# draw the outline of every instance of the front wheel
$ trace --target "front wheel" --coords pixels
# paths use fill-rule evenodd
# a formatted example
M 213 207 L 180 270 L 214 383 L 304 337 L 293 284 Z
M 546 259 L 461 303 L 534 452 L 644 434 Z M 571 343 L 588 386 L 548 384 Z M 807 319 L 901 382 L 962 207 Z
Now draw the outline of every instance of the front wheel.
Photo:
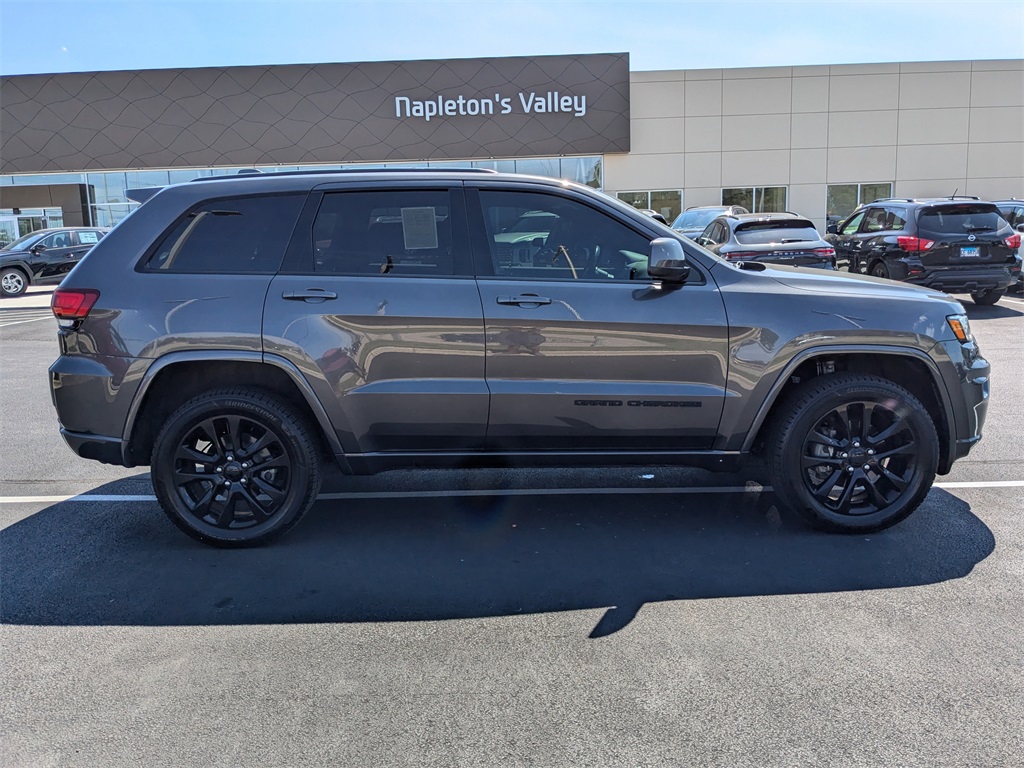
M 900 522 L 913 512 L 927 495 L 936 474 L 938 455 L 938 438 L 935 425 L 922 403 L 907 390 L 881 377 L 857 374 L 837 374 L 812 379 L 795 390 L 783 405 L 769 445 L 773 484 L 778 501 L 816 527 L 837 532 L 861 533 L 881 530 Z
M 991 290 L 975 292 L 970 294 L 973 302 L 977 305 L 985 306 L 996 304 L 1002 296 L 1006 294 L 1006 289 L 991 289 Z
M 206 393 L 186 402 L 168 419 L 156 440 L 151 463 L 151 473 L 157 498 L 170 520 L 187 534 L 202 542 L 225 547 L 258 546 L 280 535 L 295 525 L 315 500 L 320 486 L 320 453 L 305 421 L 290 407 L 269 394 L 242 390 L 220 390 Z
M 27 289 L 29 281 L 25 273 L 19 269 L 14 267 L 9 267 L 0 270 L 0 296 L 13 298 L 22 295 Z

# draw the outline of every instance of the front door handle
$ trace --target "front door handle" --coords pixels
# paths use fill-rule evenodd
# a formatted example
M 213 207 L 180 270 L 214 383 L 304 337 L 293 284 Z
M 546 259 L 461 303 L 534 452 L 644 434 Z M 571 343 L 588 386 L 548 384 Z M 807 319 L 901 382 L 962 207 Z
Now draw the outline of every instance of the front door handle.
M 503 305 L 531 306 L 548 305 L 552 303 L 551 299 L 533 294 L 522 294 L 518 296 L 497 296 L 497 303 Z
M 282 293 L 282 298 L 288 300 L 305 301 L 311 303 L 320 303 L 327 300 L 333 300 L 338 298 L 337 293 L 318 288 L 311 288 L 306 290 L 294 291 L 286 291 Z

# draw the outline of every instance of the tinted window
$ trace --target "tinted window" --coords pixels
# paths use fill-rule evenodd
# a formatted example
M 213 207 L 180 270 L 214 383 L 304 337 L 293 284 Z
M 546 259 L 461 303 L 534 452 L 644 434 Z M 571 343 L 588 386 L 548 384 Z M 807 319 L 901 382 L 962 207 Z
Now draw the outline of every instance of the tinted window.
M 493 269 L 496 276 L 529 279 L 570 279 L 615 280 L 645 279 L 650 249 L 649 239 L 627 227 L 615 219 L 579 202 L 557 196 L 533 193 L 481 190 L 480 195 Z M 546 228 L 522 232 L 512 229 L 526 216 L 540 218 L 539 213 L 546 214 Z
M 736 233 L 737 242 L 744 245 L 811 241 L 816 241 L 820 239 L 815 228 L 805 221 L 797 221 L 793 222 L 775 222 L 744 224 L 737 228 Z
M 166 235 L 146 264 L 147 269 L 174 272 L 237 274 L 245 273 L 264 274 L 277 272 L 305 197 L 301 195 L 224 199 L 206 203 L 191 212 Z
M 706 227 L 715 217 L 721 213 L 721 208 L 706 210 L 694 210 L 683 212 L 673 223 L 673 228 L 678 229 L 693 229 Z
M 454 266 L 450 196 L 448 190 L 392 190 L 330 193 L 325 196 L 313 226 L 315 271 L 329 274 L 451 276 L 455 273 Z
M 995 207 L 991 205 L 965 204 L 925 208 L 920 213 L 918 222 L 921 229 L 934 233 L 967 234 L 969 233 L 995 231 L 1007 225 Z

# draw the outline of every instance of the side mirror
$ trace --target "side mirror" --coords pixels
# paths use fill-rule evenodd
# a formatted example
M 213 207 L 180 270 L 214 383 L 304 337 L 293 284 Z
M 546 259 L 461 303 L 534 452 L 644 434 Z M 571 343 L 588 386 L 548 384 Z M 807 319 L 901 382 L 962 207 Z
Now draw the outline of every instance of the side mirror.
M 1024 233 L 1024 223 L 1018 223 L 1015 228 L 1017 232 Z
M 42 244 L 36 244 L 29 249 L 33 253 L 39 253 L 48 250 L 46 246 Z
M 682 283 L 686 281 L 692 268 L 688 264 L 680 242 L 671 238 L 657 238 L 651 242 L 651 255 L 648 268 L 648 275 L 653 278 L 674 283 Z
M 835 235 L 839 233 L 838 224 L 828 224 L 826 228 L 826 233 Z

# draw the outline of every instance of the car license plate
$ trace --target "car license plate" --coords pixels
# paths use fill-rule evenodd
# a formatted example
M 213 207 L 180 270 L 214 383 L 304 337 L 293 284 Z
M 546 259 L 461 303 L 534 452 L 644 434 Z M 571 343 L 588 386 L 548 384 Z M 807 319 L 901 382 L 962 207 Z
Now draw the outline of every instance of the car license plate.
M 977 258 L 980 254 L 980 249 L 976 246 L 971 247 L 962 247 L 960 250 L 960 256 L 966 258 Z

